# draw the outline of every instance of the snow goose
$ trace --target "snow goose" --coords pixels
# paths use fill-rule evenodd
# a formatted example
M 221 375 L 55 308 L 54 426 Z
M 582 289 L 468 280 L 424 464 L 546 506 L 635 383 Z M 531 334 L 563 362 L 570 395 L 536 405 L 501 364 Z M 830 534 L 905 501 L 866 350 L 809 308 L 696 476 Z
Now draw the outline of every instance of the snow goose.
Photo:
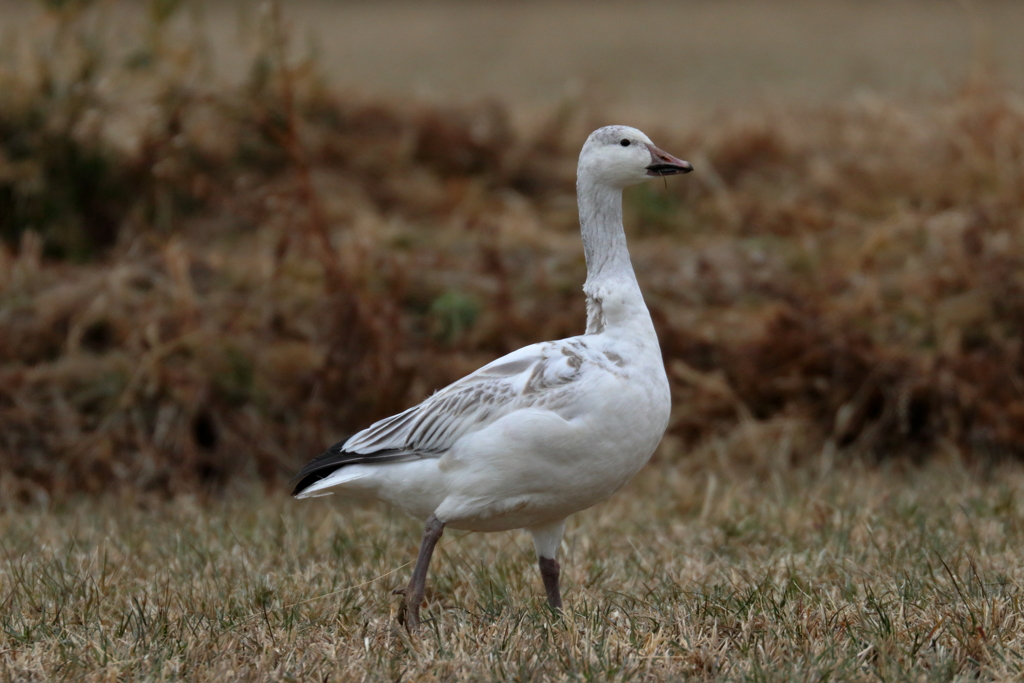
M 315 458 L 296 475 L 293 496 L 303 498 L 341 491 L 351 497 L 383 500 L 426 522 L 418 558 L 398 617 L 411 631 L 417 627 L 430 558 L 445 527 L 476 531 L 527 530 L 532 534 L 550 607 L 561 608 L 557 555 L 568 516 L 608 498 L 638 472 L 659 444 L 670 417 L 670 393 L 656 333 L 631 265 L 622 223 L 622 189 L 651 177 L 688 173 L 693 166 L 658 149 L 642 131 L 626 126 L 607 126 L 593 132 L 583 146 L 578 162 L 577 187 L 580 222 L 588 274 L 585 285 L 587 326 L 582 336 L 530 345 L 494 361 L 400 414 L 381 420 Z

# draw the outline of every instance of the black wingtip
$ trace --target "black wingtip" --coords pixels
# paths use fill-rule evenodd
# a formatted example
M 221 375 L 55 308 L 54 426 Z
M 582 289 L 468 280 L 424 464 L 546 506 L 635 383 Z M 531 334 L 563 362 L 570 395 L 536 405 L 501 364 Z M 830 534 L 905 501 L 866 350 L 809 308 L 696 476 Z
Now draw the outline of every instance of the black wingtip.
M 293 487 L 291 495 L 296 496 L 311 485 L 324 478 L 337 469 L 352 460 L 354 454 L 347 453 L 343 450 L 346 439 L 335 444 L 309 462 L 289 481 L 289 485 Z
M 295 497 L 317 482 L 329 476 L 338 469 L 348 465 L 363 463 L 384 464 L 405 461 L 418 458 L 417 454 L 397 449 L 385 449 L 367 454 L 344 451 L 345 440 L 336 444 L 306 464 L 288 483 L 293 486 L 291 495 Z
M 315 474 L 310 474 L 298 480 L 293 489 L 290 495 L 293 497 L 297 496 L 310 486 L 326 477 L 326 474 L 314 473 Z M 297 478 L 293 478 L 292 482 L 289 483 L 295 482 Z

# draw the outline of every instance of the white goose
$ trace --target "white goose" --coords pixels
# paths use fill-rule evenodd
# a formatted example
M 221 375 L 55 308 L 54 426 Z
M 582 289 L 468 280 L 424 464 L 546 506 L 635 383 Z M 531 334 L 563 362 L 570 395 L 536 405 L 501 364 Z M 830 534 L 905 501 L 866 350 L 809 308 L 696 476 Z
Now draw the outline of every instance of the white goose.
M 693 166 L 658 149 L 642 131 L 626 126 L 608 126 L 594 131 L 583 146 L 578 163 L 577 190 L 582 237 L 588 271 L 586 284 L 587 326 L 585 335 L 530 345 L 498 359 L 399 414 L 380 421 L 331 448 L 305 466 L 296 477 L 295 498 L 323 495 L 338 489 L 353 497 L 383 500 L 427 522 L 418 559 L 404 597 L 399 619 L 411 630 L 417 627 L 431 555 L 446 526 L 479 532 L 525 528 L 532 534 L 549 605 L 561 608 L 557 555 L 568 516 L 608 498 L 640 470 L 660 442 L 669 420 L 670 392 L 656 334 L 631 265 L 622 224 L 622 189 L 651 177 L 690 172 Z

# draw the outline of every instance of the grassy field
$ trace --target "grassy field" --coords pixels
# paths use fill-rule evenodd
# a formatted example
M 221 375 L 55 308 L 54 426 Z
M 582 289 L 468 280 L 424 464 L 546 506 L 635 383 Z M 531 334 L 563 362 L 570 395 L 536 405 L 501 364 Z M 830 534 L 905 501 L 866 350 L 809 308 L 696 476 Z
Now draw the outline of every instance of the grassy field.
M 542 22 L 541 3 L 433 3 L 421 31 L 397 43 L 377 38 L 408 5 L 347 3 L 238 14 L 247 41 L 222 74 L 228 6 L 156 1 L 11 4 L 0 20 L 9 40 L 0 45 L 0 666 L 6 680 L 647 680 L 1009 680 L 1022 678 L 1021 565 L 1024 546 L 1024 105 L 1015 32 L 1020 3 L 780 3 L 769 15 L 752 2 L 636 5 L 633 23 L 611 2 L 584 14 L 563 2 Z M 391 511 L 286 499 L 283 482 L 323 447 L 519 346 L 582 331 L 584 266 L 574 202 L 575 156 L 589 131 L 630 110 L 662 148 L 694 163 L 696 173 L 628 191 L 624 206 L 631 253 L 662 344 L 675 402 L 670 427 L 652 465 L 613 500 L 572 520 L 563 550 L 566 614 L 546 610 L 530 543 L 519 535 L 446 535 L 435 560 L 424 635 L 412 640 L 391 621 L 422 530 Z M 310 57 L 295 32 L 339 24 L 334 68 Z M 631 64 L 649 76 L 629 83 L 627 107 L 603 95 L 611 64 Z M 578 90 L 564 88 L 566 73 L 542 73 L 556 54 L 601 72 Z M 421 61 L 426 75 L 447 74 L 432 97 L 397 96 L 421 85 L 403 78 Z M 473 98 L 492 91 L 485 74 L 510 74 L 509 101 Z M 496 26 L 508 28 L 508 43 L 484 59 L 480 39 Z M 575 16 L 595 29 L 569 45 L 559 27 Z M 652 56 L 651 35 L 665 43 L 680 24 L 694 36 Z M 427 58 L 417 57 L 436 32 L 460 36 Z M 349 82 L 379 60 L 379 89 Z M 779 84 L 771 97 L 740 97 L 754 81 Z M 690 73 L 692 88 L 668 97 L 672 80 Z
M 529 539 L 520 534 L 446 535 L 434 559 L 423 636 L 411 639 L 391 621 L 399 600 L 389 593 L 406 581 L 421 531 L 418 523 L 382 509 L 352 508 L 321 500 L 301 503 L 247 488 L 215 500 L 75 499 L 50 511 L 25 509 L 0 515 L 0 670 L 5 680 L 295 680 L 634 680 L 891 681 L 1019 680 L 1024 673 L 1024 630 L 1021 557 L 1024 552 L 1024 473 L 1015 468 L 977 474 L 948 461 L 920 469 L 848 467 L 831 471 L 779 471 L 761 478 L 728 461 L 710 467 L 693 461 L 654 464 L 611 501 L 573 518 L 561 553 L 567 609 L 561 618 L 547 610 Z

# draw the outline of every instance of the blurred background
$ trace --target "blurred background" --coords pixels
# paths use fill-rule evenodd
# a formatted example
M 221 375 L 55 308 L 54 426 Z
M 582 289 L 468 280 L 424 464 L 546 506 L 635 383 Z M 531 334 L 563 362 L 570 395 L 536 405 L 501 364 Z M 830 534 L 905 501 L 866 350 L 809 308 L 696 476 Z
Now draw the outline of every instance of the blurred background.
M 693 467 L 712 459 L 749 470 L 947 457 L 984 466 L 1024 456 L 1024 5 L 1018 2 L 736 0 L 727 2 L 249 2 L 2 0 L 0 18 L 0 501 L 47 500 L 72 493 L 127 489 L 170 495 L 252 481 L 280 487 L 308 458 L 369 422 L 408 406 L 480 365 L 523 344 L 582 331 L 584 265 L 575 212 L 575 158 L 589 130 L 612 122 L 642 126 L 661 147 L 695 164 L 695 174 L 631 189 L 625 199 L 631 252 L 658 328 L 676 400 L 670 431 L 655 457 Z

